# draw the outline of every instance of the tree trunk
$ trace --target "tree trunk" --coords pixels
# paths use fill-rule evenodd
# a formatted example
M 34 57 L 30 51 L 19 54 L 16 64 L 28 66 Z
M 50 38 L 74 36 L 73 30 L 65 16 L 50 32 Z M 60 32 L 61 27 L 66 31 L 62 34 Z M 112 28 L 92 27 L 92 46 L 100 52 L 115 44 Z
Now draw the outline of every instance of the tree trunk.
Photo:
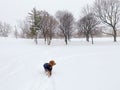
M 45 34 L 44 33 L 44 39 L 46 45 L 47 38 Z
M 86 41 L 89 42 L 89 34 L 86 34 Z
M 113 34 L 114 32 L 113 38 L 114 36 L 114 42 L 117 42 L 117 38 L 115 37 L 117 37 L 117 33 L 114 27 L 113 30 Z
M 68 44 L 67 37 L 65 34 L 65 40 L 66 46 Z
M 93 37 L 92 33 L 91 36 L 92 44 L 94 44 Z
M 37 34 L 35 37 L 35 43 L 38 44 L 37 38 Z
M 51 44 L 51 40 L 48 36 L 47 40 L 47 44 L 50 45 Z

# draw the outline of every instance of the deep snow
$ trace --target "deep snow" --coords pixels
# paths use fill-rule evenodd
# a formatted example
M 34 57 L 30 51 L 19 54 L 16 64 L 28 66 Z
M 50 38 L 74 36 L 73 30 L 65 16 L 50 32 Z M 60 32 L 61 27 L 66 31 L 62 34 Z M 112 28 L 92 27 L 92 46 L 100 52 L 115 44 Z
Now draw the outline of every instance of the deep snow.
M 26 39 L 22 39 L 4 38 L 0 38 L 0 90 L 120 90 L 120 40 L 116 43 L 113 42 L 111 38 L 107 38 L 95 39 L 95 43 L 93 46 L 91 43 L 87 43 L 84 39 L 72 39 L 70 43 L 66 46 L 64 42 L 64 40 L 54 40 L 52 41 L 52 45 L 49 46 L 44 44 L 43 40 L 39 40 L 39 44 L 37 45 L 32 41 L 34 40 Z M 53 68 L 53 73 L 51 77 L 49 78 L 45 75 L 44 70 L 42 65 L 46 62 L 47 62 L 52 59 L 56 60 L 57 65 Z

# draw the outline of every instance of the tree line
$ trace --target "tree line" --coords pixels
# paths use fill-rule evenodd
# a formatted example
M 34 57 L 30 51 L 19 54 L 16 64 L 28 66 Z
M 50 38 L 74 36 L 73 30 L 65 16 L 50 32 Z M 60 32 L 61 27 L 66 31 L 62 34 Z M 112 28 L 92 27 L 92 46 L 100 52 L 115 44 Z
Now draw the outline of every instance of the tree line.
M 72 37 L 85 37 L 88 43 L 91 37 L 92 45 L 94 42 L 93 37 L 98 36 L 102 36 L 106 34 L 111 36 L 113 37 L 113 41 L 116 42 L 117 40 L 117 36 L 119 31 L 120 19 L 120 1 L 118 0 L 95 0 L 94 4 L 90 6 L 91 5 L 87 5 L 82 9 L 81 16 L 76 21 L 72 13 L 68 11 L 57 11 L 55 15 L 55 16 L 49 14 L 47 11 L 39 10 L 35 8 L 32 9 L 28 14 L 26 18 L 23 22 L 19 24 L 19 28 L 21 29 L 21 37 L 26 38 L 32 38 L 34 39 L 36 44 L 38 43 L 38 38 L 43 38 L 46 44 L 50 45 L 53 38 L 64 38 L 64 40 L 66 44 L 67 45 Z M 14 33 L 16 37 L 18 36 L 18 32 L 15 26 L 15 31 Z M 0 29 L 1 32 L 1 28 Z M 1 24 L 0 26 L 1 27 Z

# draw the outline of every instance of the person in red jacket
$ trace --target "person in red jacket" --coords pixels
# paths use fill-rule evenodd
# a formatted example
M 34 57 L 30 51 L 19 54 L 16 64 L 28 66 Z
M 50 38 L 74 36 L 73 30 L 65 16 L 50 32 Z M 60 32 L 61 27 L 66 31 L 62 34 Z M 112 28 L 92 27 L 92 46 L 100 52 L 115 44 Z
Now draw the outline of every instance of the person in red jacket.
M 57 64 L 54 62 L 56 61 L 52 60 L 50 61 L 48 62 L 50 63 L 46 63 L 43 65 L 44 69 L 48 76 L 51 76 L 52 72 L 52 67 Z

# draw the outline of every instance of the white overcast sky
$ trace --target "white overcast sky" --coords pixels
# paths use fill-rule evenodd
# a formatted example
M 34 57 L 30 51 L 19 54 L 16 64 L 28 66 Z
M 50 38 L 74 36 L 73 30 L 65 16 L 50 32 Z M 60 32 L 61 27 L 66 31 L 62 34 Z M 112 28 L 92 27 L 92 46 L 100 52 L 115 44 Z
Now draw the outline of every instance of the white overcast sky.
M 53 15 L 55 14 L 57 10 L 67 10 L 73 13 L 74 17 L 76 18 L 80 16 L 80 12 L 82 8 L 88 4 L 93 4 L 94 0 L 0 0 L 0 21 L 8 23 L 12 25 L 16 25 L 19 20 L 23 20 L 28 14 L 28 11 L 29 13 L 31 9 L 35 7 L 40 10 L 45 10 L 49 12 L 49 13 Z

